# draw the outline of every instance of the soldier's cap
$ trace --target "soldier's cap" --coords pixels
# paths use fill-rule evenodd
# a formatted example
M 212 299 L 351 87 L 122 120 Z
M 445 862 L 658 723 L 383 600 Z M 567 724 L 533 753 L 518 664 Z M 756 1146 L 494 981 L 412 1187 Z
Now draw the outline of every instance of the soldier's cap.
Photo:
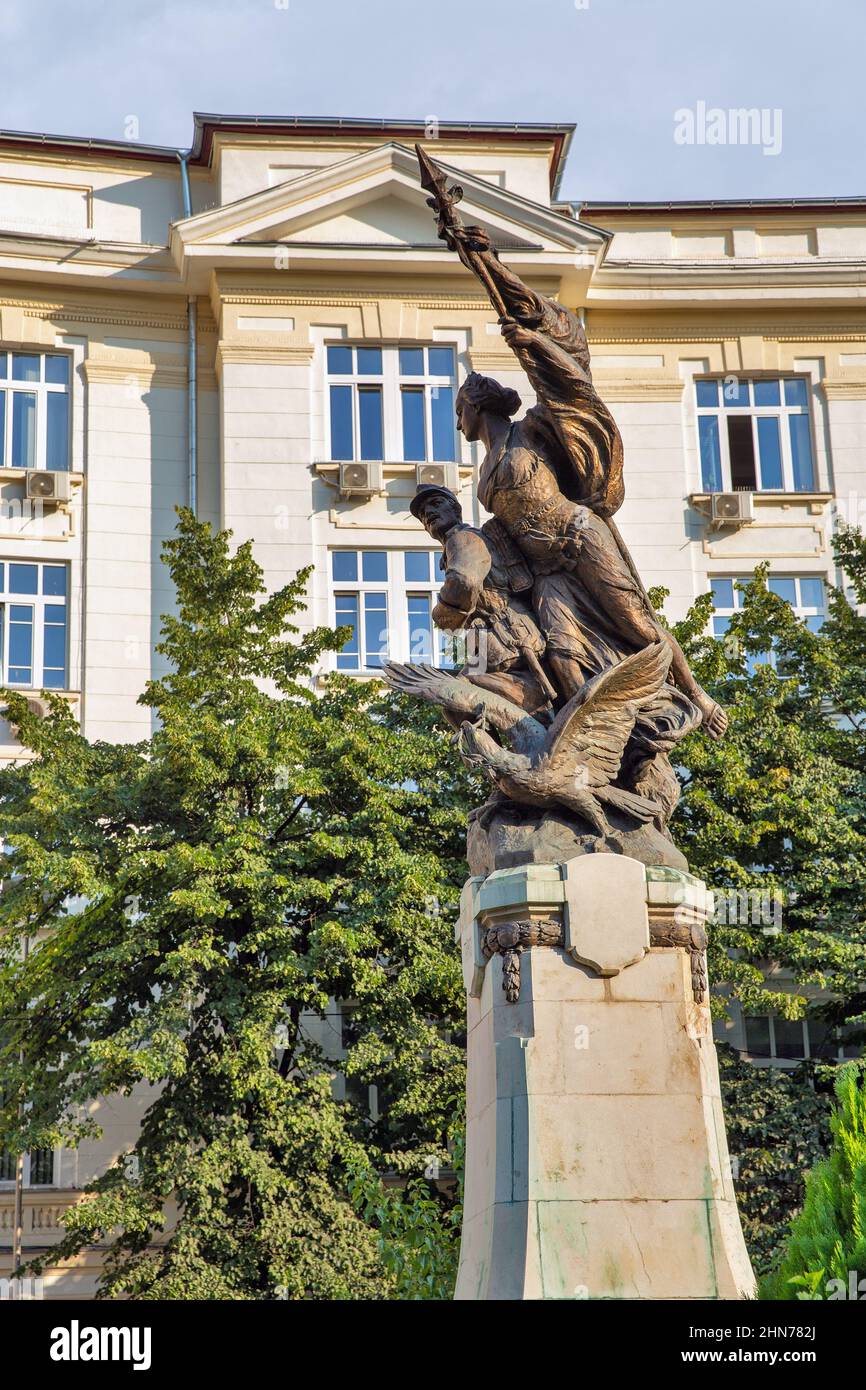
M 459 502 L 454 492 L 442 486 L 433 484 L 424 484 L 418 488 L 409 506 L 409 510 L 415 518 L 420 520 L 420 512 L 428 500 L 435 496 L 440 496 L 452 502 L 458 510 L 462 510 Z

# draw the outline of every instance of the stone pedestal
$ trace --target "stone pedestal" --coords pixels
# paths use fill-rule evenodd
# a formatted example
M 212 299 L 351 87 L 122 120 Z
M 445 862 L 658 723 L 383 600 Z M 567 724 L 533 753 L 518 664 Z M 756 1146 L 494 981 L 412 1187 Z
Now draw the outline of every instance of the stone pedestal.
M 733 1192 L 706 989 L 702 927 L 712 901 L 701 881 L 671 868 L 652 869 L 624 856 L 599 854 L 556 865 L 531 865 L 468 881 L 464 890 L 459 928 L 468 998 L 467 1165 L 457 1300 L 592 1299 L 712 1300 L 748 1297 L 755 1289 Z

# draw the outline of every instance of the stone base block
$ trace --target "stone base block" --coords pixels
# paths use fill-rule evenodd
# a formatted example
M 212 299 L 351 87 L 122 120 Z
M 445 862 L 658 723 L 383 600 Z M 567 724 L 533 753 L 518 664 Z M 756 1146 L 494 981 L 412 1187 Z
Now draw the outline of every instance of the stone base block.
M 590 871 L 586 940 L 581 942 L 580 884 L 567 884 L 563 909 L 569 911 L 560 944 L 522 947 L 517 998 L 510 1003 L 496 962 L 478 953 L 478 921 L 463 913 L 468 972 L 476 991 L 468 1000 L 467 1174 L 457 1299 L 735 1299 L 752 1295 L 755 1287 L 734 1198 L 708 1004 L 696 1002 L 691 954 L 678 947 L 649 947 L 646 906 L 627 894 L 609 919 L 613 941 L 607 953 L 597 927 L 602 886 L 597 862 Z M 548 879 L 528 889 L 525 875 L 516 887 L 516 917 L 554 912 Z M 490 907 L 501 930 L 506 914 L 507 887 L 499 874 Z M 491 931 L 482 909 L 481 934 Z M 610 902 L 616 904 L 616 883 L 610 883 Z

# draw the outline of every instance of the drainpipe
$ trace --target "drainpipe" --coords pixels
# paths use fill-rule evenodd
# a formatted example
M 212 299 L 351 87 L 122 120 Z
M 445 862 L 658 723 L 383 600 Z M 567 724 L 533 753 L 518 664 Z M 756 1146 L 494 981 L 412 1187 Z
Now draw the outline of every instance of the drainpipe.
M 195 295 L 189 295 L 187 306 L 188 370 L 187 382 L 188 388 L 188 487 L 187 504 L 193 515 L 197 515 L 197 301 Z M 183 210 L 184 219 L 192 214 L 188 163 L 189 151 L 178 153 L 180 163 Z

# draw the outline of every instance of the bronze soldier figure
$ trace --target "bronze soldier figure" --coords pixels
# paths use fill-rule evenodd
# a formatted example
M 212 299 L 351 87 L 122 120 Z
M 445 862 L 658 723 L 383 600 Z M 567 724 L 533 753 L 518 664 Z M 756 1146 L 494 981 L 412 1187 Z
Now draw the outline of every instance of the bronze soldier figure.
M 558 696 L 542 665 L 546 642 L 527 598 L 533 587 L 533 576 L 523 557 L 501 525 L 493 519 L 477 530 L 464 522 L 457 496 L 443 487 L 428 485 L 418 488 L 409 510 L 443 546 L 441 563 L 446 575 L 431 617 L 439 628 L 451 632 L 472 630 L 479 635 L 469 677 L 481 687 L 502 692 L 530 711 L 542 709 Z

